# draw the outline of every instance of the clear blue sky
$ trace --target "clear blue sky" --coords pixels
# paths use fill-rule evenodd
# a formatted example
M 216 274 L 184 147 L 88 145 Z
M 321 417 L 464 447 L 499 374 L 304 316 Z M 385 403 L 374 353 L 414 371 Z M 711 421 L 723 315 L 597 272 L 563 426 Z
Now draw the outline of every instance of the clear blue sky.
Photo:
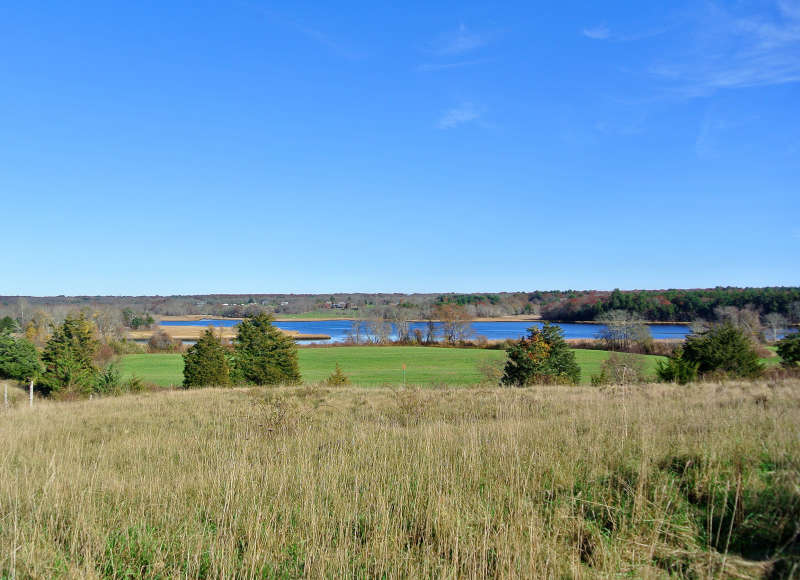
M 800 1 L 597 2 L 472 4 L 426 3 L 270 3 L 257 1 L 45 2 L 3 1 L 0 11 L 0 194 L 3 251 L 0 294 L 151 294 L 226 292 L 471 291 L 693 287 L 721 285 L 798 285 L 800 276 Z

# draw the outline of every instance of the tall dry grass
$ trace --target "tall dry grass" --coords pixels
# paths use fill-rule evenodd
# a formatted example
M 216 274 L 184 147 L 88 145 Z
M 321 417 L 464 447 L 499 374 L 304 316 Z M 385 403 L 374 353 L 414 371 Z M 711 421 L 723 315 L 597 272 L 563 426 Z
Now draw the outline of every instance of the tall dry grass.
M 41 402 L 32 411 L 22 403 L 0 415 L 0 573 L 8 577 L 191 577 L 438 577 L 762 577 L 794 573 L 800 505 L 800 380 L 779 383 L 703 385 L 686 388 L 658 385 L 600 390 L 577 388 L 402 390 L 345 388 L 217 389 L 149 394 L 71 403 Z

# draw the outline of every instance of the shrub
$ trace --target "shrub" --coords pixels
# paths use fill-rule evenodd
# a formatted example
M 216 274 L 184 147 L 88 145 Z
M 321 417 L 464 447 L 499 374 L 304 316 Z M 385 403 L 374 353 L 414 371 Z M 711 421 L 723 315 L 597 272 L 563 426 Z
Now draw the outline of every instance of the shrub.
M 688 337 L 682 350 L 682 358 L 691 363 L 696 363 L 699 374 L 720 373 L 733 377 L 754 378 L 762 374 L 763 368 L 753 344 L 743 330 L 729 323 L 725 323 L 709 330 L 701 335 Z
M 295 384 L 301 381 L 296 345 L 293 339 L 272 325 L 273 318 L 269 314 L 261 313 L 240 323 L 234 343 L 234 362 L 237 381 L 260 385 L 282 384 Z
M 95 337 L 95 325 L 81 312 L 80 314 L 67 316 L 62 324 L 56 328 L 46 344 L 41 358 L 44 366 L 44 371 L 38 385 L 47 393 L 65 393 L 87 395 L 94 390 L 99 371 L 94 363 L 99 344 Z
M 341 368 L 338 363 L 336 363 L 334 372 L 326 379 L 326 384 L 333 386 L 341 386 L 346 385 L 350 383 L 349 377 L 344 374 Z
M 656 368 L 657 377 L 664 382 L 671 382 L 681 384 L 686 384 L 696 380 L 698 372 L 698 363 L 687 360 L 683 358 L 683 351 L 679 347 L 667 361 L 658 361 Z
M 492 385 L 498 385 L 503 377 L 504 371 L 504 361 L 487 357 L 479 361 L 476 366 L 478 371 L 482 376 L 485 382 Z
M 112 340 L 108 342 L 108 346 L 112 349 L 115 355 L 136 354 L 144 353 L 146 349 L 144 346 L 132 340 L 123 339 L 119 340 Z
M 777 344 L 777 351 L 780 357 L 783 359 L 782 364 L 789 367 L 796 366 L 800 361 L 800 333 L 795 333 L 782 338 Z
M 643 359 L 636 355 L 625 353 L 611 353 L 609 357 L 601 364 L 601 374 L 591 376 L 591 383 L 595 386 L 605 384 L 611 384 L 624 385 L 642 382 L 646 379 L 645 375 Z
M 148 341 L 148 348 L 149 352 L 174 352 L 180 349 L 181 342 L 172 338 L 168 333 L 163 330 L 159 330 L 153 333 Z
M 528 329 L 529 335 L 507 348 L 508 357 L 501 383 L 511 386 L 524 386 L 532 384 L 557 383 L 578 383 L 580 379 L 580 369 L 571 350 L 563 338 L 563 333 L 559 326 L 547 323 L 540 329 L 533 327 Z
M 220 340 L 210 327 L 204 332 L 196 343 L 190 347 L 183 356 L 184 362 L 184 376 L 183 387 L 188 388 L 214 385 L 221 386 L 230 384 L 230 371 L 225 348 Z

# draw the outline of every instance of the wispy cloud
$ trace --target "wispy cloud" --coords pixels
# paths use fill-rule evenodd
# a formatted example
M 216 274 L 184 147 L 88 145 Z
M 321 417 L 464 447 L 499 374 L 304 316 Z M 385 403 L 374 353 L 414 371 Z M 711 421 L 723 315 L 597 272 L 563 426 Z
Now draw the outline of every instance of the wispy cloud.
M 611 32 L 609 28 L 605 25 L 600 25 L 592 27 L 584 28 L 581 32 L 585 37 L 596 40 L 603 40 L 607 39 L 611 36 Z
M 426 72 L 434 72 L 462 68 L 485 63 L 490 60 L 486 58 L 480 58 L 475 54 L 488 45 L 491 34 L 473 32 L 462 23 L 457 30 L 447 32 L 441 35 L 434 41 L 429 44 L 422 50 L 427 54 L 431 61 L 418 66 L 416 70 Z
M 352 47 L 349 43 L 325 33 L 318 29 L 308 25 L 292 17 L 244 0 L 238 3 L 238 4 L 260 14 L 270 20 L 282 26 L 293 29 L 298 33 L 311 41 L 324 47 L 333 53 L 349 60 L 360 60 L 366 57 L 365 53 Z
M 688 30 L 691 40 L 684 52 L 664 58 L 650 68 L 650 74 L 670 84 L 675 92 L 685 97 L 707 96 L 718 90 L 785 84 L 800 81 L 800 3 L 784 0 L 774 3 L 774 11 L 737 15 L 715 5 L 709 5 L 708 9 Z
M 444 112 L 437 123 L 438 128 L 443 129 L 450 129 L 478 120 L 481 114 L 472 102 L 464 102 L 458 106 Z
M 429 63 L 423 64 L 417 67 L 417 70 L 422 71 L 439 71 L 466 67 L 476 65 L 487 63 L 490 59 L 483 58 L 477 59 L 451 62 L 435 63 Z
M 489 40 L 487 36 L 471 31 L 462 23 L 456 31 L 451 31 L 441 35 L 431 46 L 431 52 L 440 56 L 449 56 L 460 55 L 474 50 L 487 45 Z

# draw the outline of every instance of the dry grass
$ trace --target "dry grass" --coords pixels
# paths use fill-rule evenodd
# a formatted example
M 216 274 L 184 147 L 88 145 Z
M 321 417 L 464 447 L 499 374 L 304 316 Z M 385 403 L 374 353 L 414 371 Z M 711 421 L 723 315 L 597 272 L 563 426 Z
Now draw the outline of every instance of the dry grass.
M 133 330 L 128 332 L 127 338 L 134 340 L 148 340 L 155 332 L 162 331 L 166 332 L 173 340 L 197 340 L 208 328 L 207 326 L 185 325 L 167 325 L 161 326 L 154 330 Z M 297 340 L 325 340 L 330 338 L 330 335 L 300 333 L 300 331 L 279 329 L 285 334 Z M 237 334 L 238 330 L 236 327 L 213 327 L 215 333 L 222 338 L 229 341 L 233 339 Z
M 654 385 L 602 391 L 584 388 L 394 390 L 347 388 L 216 389 L 152 394 L 70 403 L 41 402 L 31 411 L 22 403 L 0 415 L 0 474 L 0 576 L 49 577 L 452 577 L 757 577 L 770 573 L 791 573 L 791 553 L 797 554 L 796 522 L 800 520 L 800 380 L 777 383 L 702 385 L 686 388 Z

